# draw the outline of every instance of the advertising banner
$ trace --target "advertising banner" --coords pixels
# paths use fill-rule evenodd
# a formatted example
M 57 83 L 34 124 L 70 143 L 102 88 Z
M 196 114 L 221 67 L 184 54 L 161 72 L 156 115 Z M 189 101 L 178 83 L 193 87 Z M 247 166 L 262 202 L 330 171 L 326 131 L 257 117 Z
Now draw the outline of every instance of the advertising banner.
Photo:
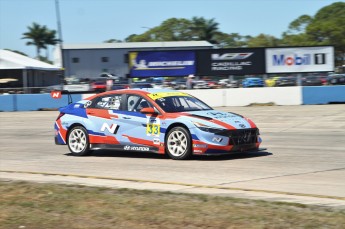
M 234 49 L 221 49 L 205 50 L 201 50 L 197 52 L 197 75 L 207 75 L 211 76 L 222 75 L 240 75 L 265 74 L 265 52 L 263 48 L 238 48 Z
M 129 52 L 129 57 L 130 77 L 134 78 L 147 77 L 153 77 L 176 76 L 187 76 L 190 74 L 195 74 L 195 51 L 143 51 L 141 52 Z
M 322 46 L 318 47 L 306 47 L 284 48 L 266 48 L 266 67 L 267 73 L 290 73 L 313 72 L 323 72 L 334 71 L 334 48 L 331 46 Z

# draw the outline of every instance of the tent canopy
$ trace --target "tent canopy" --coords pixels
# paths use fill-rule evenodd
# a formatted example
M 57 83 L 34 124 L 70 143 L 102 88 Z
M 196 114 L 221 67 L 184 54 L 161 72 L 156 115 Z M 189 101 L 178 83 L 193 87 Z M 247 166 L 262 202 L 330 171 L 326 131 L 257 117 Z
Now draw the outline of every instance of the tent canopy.
M 46 70 L 52 70 L 52 71 L 56 70 L 60 70 L 60 68 L 56 66 L 25 56 L 21 55 L 17 53 L 6 50 L 0 50 L 0 70 L 8 69 L 25 69 Z

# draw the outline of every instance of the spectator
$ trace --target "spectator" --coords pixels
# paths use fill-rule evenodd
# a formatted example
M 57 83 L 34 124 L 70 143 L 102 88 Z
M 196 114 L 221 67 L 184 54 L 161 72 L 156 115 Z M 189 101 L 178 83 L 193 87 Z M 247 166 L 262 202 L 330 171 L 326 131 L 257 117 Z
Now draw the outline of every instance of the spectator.
M 187 79 L 186 84 L 187 89 L 193 89 L 194 84 L 194 80 L 192 79 L 194 79 L 194 75 L 190 74 Z

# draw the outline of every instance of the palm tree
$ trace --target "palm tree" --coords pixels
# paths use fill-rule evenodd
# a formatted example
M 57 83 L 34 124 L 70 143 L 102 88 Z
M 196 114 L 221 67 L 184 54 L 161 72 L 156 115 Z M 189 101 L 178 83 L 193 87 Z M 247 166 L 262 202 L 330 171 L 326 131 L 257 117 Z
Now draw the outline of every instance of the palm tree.
M 214 38 L 217 33 L 219 33 L 218 28 L 219 23 L 215 22 L 214 18 L 209 20 L 204 19 L 206 18 L 200 17 L 193 17 L 192 20 L 193 25 L 191 29 L 194 34 L 197 37 L 194 37 L 198 40 L 205 40 L 211 43 L 216 44 L 217 42 Z
M 45 33 L 44 39 L 43 40 L 46 51 L 46 59 L 49 59 L 49 51 L 48 47 L 49 45 L 53 45 L 53 46 L 60 42 L 60 39 L 57 39 L 56 36 L 56 32 L 55 30 L 51 30 L 47 29 Z
M 47 36 L 47 32 L 48 30 L 46 26 L 42 26 L 34 22 L 32 25 L 27 27 L 28 28 L 28 32 L 23 33 L 23 35 L 22 39 L 27 39 L 31 40 L 27 42 L 26 45 L 32 45 L 36 46 L 36 56 L 38 59 L 40 55 L 40 51 L 42 48 L 46 48 L 45 39 Z

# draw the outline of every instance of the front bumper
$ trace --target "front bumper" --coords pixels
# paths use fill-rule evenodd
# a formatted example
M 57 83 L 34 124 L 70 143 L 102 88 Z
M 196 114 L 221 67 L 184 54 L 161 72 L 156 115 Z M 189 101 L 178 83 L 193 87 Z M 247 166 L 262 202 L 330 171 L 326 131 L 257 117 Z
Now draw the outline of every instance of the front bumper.
M 258 150 L 262 140 L 260 137 L 259 132 L 257 128 L 250 128 L 246 129 L 227 130 L 216 133 L 211 133 L 197 129 L 193 130 L 197 133 L 194 135 L 192 135 L 193 150 L 193 154 L 203 155 L 225 154 L 229 154 L 237 152 L 246 152 L 254 150 Z

